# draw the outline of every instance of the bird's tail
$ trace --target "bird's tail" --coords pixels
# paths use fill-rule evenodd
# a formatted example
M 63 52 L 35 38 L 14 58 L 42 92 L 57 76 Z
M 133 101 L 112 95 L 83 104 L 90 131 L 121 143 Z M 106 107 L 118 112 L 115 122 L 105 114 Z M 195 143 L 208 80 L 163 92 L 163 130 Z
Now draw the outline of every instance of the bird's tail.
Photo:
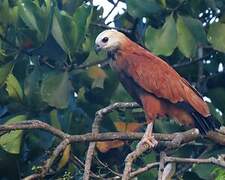
M 178 106 L 186 110 L 192 117 L 194 121 L 195 127 L 199 129 L 199 130 L 202 135 L 206 135 L 208 131 L 215 131 L 215 130 L 220 128 L 221 124 L 218 120 L 211 115 L 210 115 L 207 117 L 205 117 L 202 115 L 197 111 L 190 105 L 186 103 L 182 102 L 183 103 L 178 103 Z
M 215 130 L 220 128 L 221 124 L 218 120 L 211 115 L 207 117 L 202 116 L 201 114 L 194 110 L 191 114 L 193 118 L 195 123 L 195 127 L 198 128 L 201 134 L 206 135 L 208 131 L 215 131 Z

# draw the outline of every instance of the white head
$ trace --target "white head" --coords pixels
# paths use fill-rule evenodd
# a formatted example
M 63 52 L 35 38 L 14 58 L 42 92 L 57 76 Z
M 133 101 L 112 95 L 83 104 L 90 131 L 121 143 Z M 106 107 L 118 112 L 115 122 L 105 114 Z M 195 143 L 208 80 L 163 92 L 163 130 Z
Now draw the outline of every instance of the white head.
M 112 51 L 119 49 L 123 40 L 126 39 L 126 36 L 123 34 L 113 29 L 109 29 L 111 30 L 106 30 L 100 33 L 97 37 L 95 41 L 95 48 L 97 52 L 101 50 Z

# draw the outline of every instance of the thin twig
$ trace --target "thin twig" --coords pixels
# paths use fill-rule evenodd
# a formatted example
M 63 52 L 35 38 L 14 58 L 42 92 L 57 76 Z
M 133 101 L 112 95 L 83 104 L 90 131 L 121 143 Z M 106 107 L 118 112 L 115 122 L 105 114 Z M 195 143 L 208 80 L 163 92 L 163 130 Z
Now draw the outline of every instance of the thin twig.
M 74 67 L 70 69 L 72 70 L 85 69 L 93 66 L 100 65 L 102 67 L 108 64 L 108 60 L 110 59 L 106 58 L 105 59 L 98 61 L 93 62 L 85 64 L 83 64 L 76 66 L 72 66 Z
M 218 158 L 212 157 L 205 159 L 200 159 L 188 158 L 172 157 L 167 157 L 166 155 L 165 160 L 166 162 L 170 162 L 185 163 L 199 163 L 210 164 L 214 164 L 219 166 L 225 168 L 225 163 L 224 159 L 220 158 L 220 157 Z
M 104 20 L 106 20 L 117 6 L 120 1 L 121 0 L 117 0 L 117 1 L 114 5 L 112 9 L 110 10 L 106 16 L 105 18 L 104 16 Z
M 156 167 L 159 166 L 160 163 L 159 162 L 155 162 L 153 163 L 147 164 L 146 166 L 138 169 L 137 170 L 130 173 L 130 178 L 134 178 L 134 177 L 138 176 L 138 175 L 150 170 L 151 169 Z
M 104 24 L 96 23 L 91 23 L 91 25 L 103 28 L 104 29 L 114 29 L 127 34 L 133 33 L 131 32 L 133 31 L 128 29 L 116 27 L 111 27 Z

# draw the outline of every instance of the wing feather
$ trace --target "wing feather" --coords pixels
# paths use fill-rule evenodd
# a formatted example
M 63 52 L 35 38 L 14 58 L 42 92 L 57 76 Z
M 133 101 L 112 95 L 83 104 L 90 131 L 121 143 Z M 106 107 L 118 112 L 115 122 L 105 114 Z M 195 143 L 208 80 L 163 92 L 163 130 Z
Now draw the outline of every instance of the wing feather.
M 206 117 L 209 115 L 209 110 L 207 105 L 202 99 L 201 95 L 184 79 L 170 66 L 165 62 L 158 57 L 157 57 L 145 50 L 141 48 L 133 53 L 120 53 L 120 66 L 123 67 L 122 70 L 126 75 L 131 77 L 138 85 L 146 91 L 160 98 L 163 98 L 173 103 L 184 102 L 188 103 L 197 111 L 201 114 Z

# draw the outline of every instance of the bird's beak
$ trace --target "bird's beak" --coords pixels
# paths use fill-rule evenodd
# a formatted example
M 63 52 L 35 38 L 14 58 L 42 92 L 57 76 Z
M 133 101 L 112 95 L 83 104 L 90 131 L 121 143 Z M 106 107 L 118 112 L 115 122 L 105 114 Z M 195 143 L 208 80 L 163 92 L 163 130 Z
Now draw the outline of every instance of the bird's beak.
M 97 55 L 101 50 L 101 47 L 97 44 L 95 44 L 94 48 Z

